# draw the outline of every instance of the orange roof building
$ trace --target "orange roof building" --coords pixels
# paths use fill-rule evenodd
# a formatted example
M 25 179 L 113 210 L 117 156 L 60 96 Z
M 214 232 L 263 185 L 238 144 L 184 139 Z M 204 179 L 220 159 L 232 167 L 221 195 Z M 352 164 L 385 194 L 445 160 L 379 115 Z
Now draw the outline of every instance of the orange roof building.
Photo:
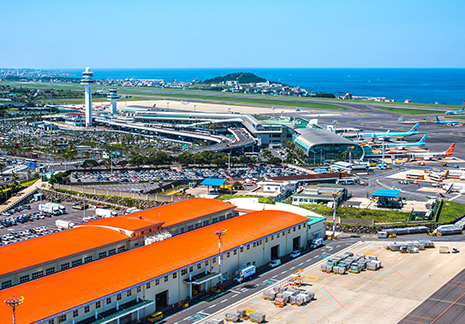
M 232 279 L 238 269 L 248 264 L 262 266 L 274 258 L 281 257 L 307 244 L 307 238 L 313 238 L 307 225 L 308 218 L 292 213 L 273 210 L 253 212 L 195 230 L 149 245 L 132 250 L 0 291 L 0 301 L 15 296 L 24 296 L 24 303 L 16 309 L 17 323 L 91 323 L 93 318 L 98 317 L 104 323 L 108 320 L 129 316 L 133 319 L 145 317 L 157 309 L 186 298 L 195 292 L 207 289 L 218 282 L 220 275 L 226 280 Z M 222 238 L 222 272 L 218 274 L 218 238 L 214 231 L 223 229 L 227 232 Z M 0 302 L 0 318 L 9 318 L 12 310 Z
M 76 261 L 74 266 L 97 259 L 100 252 L 114 248 L 117 253 L 118 249 L 121 252 L 127 249 L 127 243 L 131 237 L 121 232 L 99 227 L 88 227 L 86 228 L 76 228 L 44 236 L 34 239 L 20 242 L 0 247 L 1 262 L 0 263 L 0 280 L 2 289 L 13 285 L 60 271 L 63 264 L 65 269 L 72 266 L 72 262 Z

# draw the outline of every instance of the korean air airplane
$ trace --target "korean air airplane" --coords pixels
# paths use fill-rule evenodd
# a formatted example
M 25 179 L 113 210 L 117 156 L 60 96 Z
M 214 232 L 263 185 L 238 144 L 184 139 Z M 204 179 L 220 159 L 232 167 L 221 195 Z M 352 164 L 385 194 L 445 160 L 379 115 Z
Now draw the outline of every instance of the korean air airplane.
M 388 132 L 370 133 L 364 133 L 357 135 L 360 137 L 377 139 L 376 138 L 382 139 L 384 138 L 395 137 L 402 137 L 411 136 L 419 133 L 418 132 L 418 131 L 420 123 L 416 123 L 408 132 L 394 132 L 386 131 Z
M 389 143 L 384 146 L 387 147 L 396 147 L 402 150 L 405 147 L 411 147 L 422 146 L 426 144 L 426 140 L 427 136 L 426 133 L 418 142 L 410 143 Z
M 439 120 L 438 116 L 436 116 L 436 123 L 439 124 L 446 126 L 457 125 L 460 123 L 457 121 L 443 121 Z
M 463 106 L 460 110 L 446 111 L 445 114 L 447 115 L 452 114 L 450 115 L 460 114 L 464 114 L 465 112 L 465 106 Z

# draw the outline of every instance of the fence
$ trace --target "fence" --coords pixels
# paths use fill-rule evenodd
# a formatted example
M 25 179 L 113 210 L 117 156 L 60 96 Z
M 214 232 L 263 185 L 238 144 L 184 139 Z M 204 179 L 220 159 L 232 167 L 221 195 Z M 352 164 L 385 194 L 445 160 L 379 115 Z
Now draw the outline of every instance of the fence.
M 75 186 L 58 184 L 54 184 L 54 188 L 60 189 L 82 193 L 97 195 L 116 196 L 114 197 L 130 198 L 151 201 L 170 202 L 174 202 L 184 200 L 188 198 L 186 197 L 179 196 L 171 195 L 173 196 L 165 195 L 151 194 L 133 193 L 122 191 L 110 190 L 102 189 L 90 188 L 83 186 Z

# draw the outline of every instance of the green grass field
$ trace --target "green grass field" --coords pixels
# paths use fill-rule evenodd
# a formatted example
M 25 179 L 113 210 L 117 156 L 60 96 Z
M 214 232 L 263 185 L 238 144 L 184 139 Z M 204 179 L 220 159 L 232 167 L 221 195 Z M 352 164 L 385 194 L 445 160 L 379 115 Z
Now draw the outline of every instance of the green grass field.
M 444 111 L 440 110 L 417 109 L 411 108 L 405 108 L 389 107 L 377 106 L 373 108 L 400 114 L 407 115 L 419 115 L 444 114 Z
M 462 215 L 465 214 L 465 205 L 462 204 L 457 202 L 451 201 L 444 201 L 438 221 L 438 222 L 442 223 L 443 222 L 449 222 Z
M 404 222 L 408 221 L 410 213 L 400 212 L 401 211 L 391 210 L 387 211 L 383 210 L 361 209 L 353 207 L 337 207 L 337 216 L 341 217 L 341 222 L 344 223 L 343 219 L 354 219 L 369 220 L 373 220 L 377 223 Z M 327 205 L 313 204 L 305 204 L 301 207 L 323 215 L 330 216 L 333 214 L 333 209 L 326 206 Z

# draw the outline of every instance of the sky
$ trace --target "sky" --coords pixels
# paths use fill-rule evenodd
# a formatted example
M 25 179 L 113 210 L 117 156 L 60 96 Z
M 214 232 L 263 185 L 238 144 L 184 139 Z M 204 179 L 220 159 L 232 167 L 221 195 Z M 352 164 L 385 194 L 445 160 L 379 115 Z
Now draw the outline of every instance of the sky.
M 207 0 L 124 0 L 99 1 L 78 0 L 3 0 L 1 4 L 0 35 L 0 68 L 27 68 L 48 69 L 93 67 L 98 68 L 227 68 L 244 67 L 267 68 L 340 68 L 465 68 L 465 24 L 463 18 L 465 11 L 465 0 L 388 0 L 305 0 L 301 1 Z

